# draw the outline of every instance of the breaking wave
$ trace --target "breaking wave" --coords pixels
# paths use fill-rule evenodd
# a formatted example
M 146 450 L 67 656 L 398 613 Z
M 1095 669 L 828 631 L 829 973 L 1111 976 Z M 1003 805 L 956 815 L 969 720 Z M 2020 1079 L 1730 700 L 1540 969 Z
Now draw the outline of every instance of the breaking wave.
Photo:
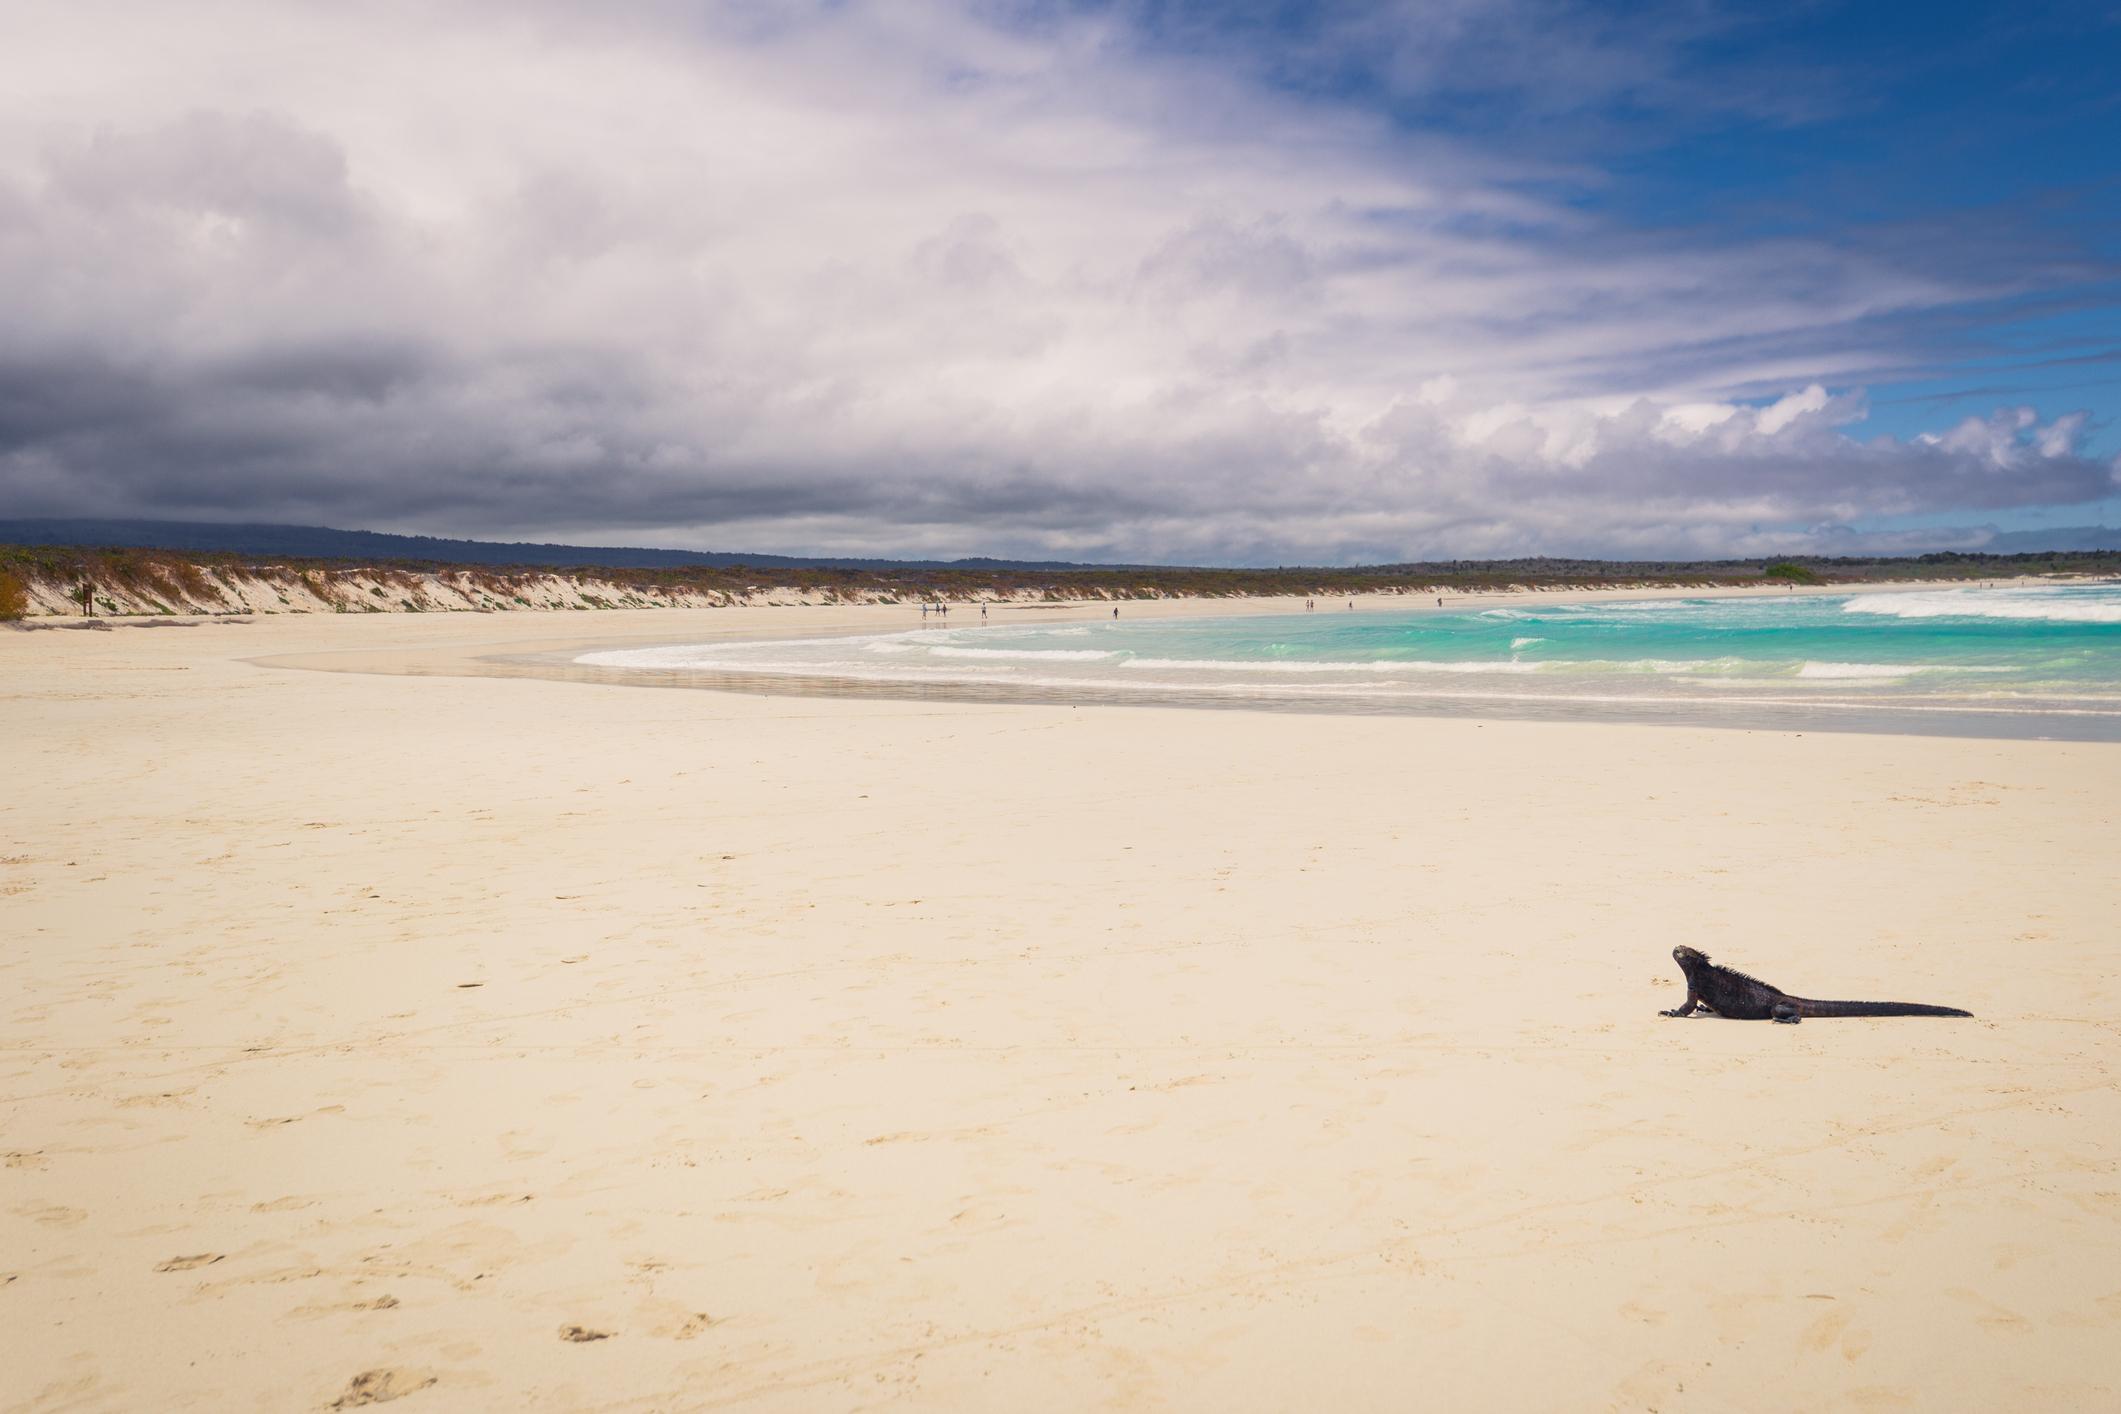
M 2121 593 L 2102 587 L 2056 589 L 1990 590 L 1956 590 L 1874 594 L 1851 597 L 1843 606 L 1844 613 L 1917 620 L 1952 618 L 2047 622 L 2077 624 L 2121 624 Z
M 925 650 L 934 657 L 951 658 L 1045 662 L 1091 662 L 1111 660 L 1120 655 L 1108 650 L 1068 650 L 990 649 L 936 645 Z

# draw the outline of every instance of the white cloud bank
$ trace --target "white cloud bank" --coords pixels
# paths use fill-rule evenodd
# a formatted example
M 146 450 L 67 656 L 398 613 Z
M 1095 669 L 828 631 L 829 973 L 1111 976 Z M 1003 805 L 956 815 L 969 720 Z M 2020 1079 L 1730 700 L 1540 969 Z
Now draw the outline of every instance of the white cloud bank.
M 1892 321 L 1994 293 L 1842 248 L 1780 240 L 1713 249 L 1628 236 L 1531 192 L 1535 177 L 1455 143 L 1408 137 L 1357 111 L 1295 101 L 1207 63 L 1157 56 L 1111 18 L 1012 25 L 942 0 L 836 5 L 321 4 L 211 0 L 183 7 L 77 0 L 0 17 L 0 506 L 21 514 L 157 514 L 317 521 L 443 533 L 585 535 L 764 550 L 1291 561 L 1562 551 L 1741 554 L 1863 517 L 2085 503 L 2115 494 L 2115 468 L 2084 457 L 2085 419 L 2009 409 L 1905 442 L 1853 436 L 1865 373 L 1904 361 Z

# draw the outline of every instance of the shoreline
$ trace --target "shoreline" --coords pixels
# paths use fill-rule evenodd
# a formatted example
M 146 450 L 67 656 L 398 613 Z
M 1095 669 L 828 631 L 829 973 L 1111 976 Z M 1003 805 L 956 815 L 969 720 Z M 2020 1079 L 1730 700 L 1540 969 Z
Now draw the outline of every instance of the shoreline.
M 1323 716 L 1392 716 L 1701 727 L 1740 731 L 1831 732 L 2097 743 L 2121 742 L 2121 722 L 2110 714 L 2053 707 L 2037 711 L 1952 704 L 1890 704 L 1842 699 L 1741 696 L 1654 697 L 1583 692 L 1536 695 L 1459 688 L 1404 696 L 1337 697 L 1305 688 L 1096 688 L 965 680 L 923 683 L 839 675 L 761 674 L 707 669 L 615 667 L 577 662 L 587 652 L 754 640 L 789 641 L 942 628 L 966 630 L 1038 623 L 1103 622 L 1112 605 L 1101 600 L 1008 607 L 988 620 L 953 624 L 906 606 L 790 606 L 769 623 L 730 620 L 721 609 L 686 634 L 597 635 L 411 653 L 396 651 L 262 656 L 248 660 L 265 667 L 421 676 L 536 678 L 582 684 L 724 692 L 773 697 L 1076 707 L 1147 707 L 1161 710 L 1260 711 Z M 1407 603 L 1398 596 L 1356 597 L 1357 611 L 1423 614 L 1523 605 L 1678 599 L 1840 597 L 1935 590 L 1934 584 L 1915 581 L 1870 586 L 1748 587 L 1681 593 L 1636 589 L 1502 592 Z M 1126 606 L 1130 621 L 1303 616 L 1303 599 L 1192 599 L 1153 600 Z M 2049 586 L 2036 577 L 1999 584 L 2000 588 Z

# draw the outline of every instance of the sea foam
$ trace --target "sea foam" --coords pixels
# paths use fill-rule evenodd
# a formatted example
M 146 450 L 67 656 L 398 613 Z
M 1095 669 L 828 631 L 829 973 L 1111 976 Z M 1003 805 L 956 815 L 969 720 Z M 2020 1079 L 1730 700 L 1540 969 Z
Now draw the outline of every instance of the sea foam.
M 1855 681 L 1871 680 L 1882 681 L 1904 678 L 1923 670 L 1923 665 L 1901 665 L 1868 663 L 1807 661 L 1800 667 L 1797 676 L 1808 679 Z
M 1042 662 L 1086 662 L 1109 661 L 1119 656 L 1116 652 L 1105 650 L 1054 650 L 974 648 L 938 645 L 926 650 L 934 657 Z
M 1962 618 L 2092 624 L 2121 624 L 2121 597 L 2063 589 L 2003 590 L 1999 591 L 1961 590 L 1869 594 L 1852 597 L 1843 606 L 1843 612 L 1909 619 Z
M 1231 660 L 1128 657 L 1118 665 L 1130 669 L 1285 675 L 1430 673 L 1520 673 L 1541 671 L 1541 664 L 1486 660 L 1450 661 L 1399 659 L 1352 661 Z

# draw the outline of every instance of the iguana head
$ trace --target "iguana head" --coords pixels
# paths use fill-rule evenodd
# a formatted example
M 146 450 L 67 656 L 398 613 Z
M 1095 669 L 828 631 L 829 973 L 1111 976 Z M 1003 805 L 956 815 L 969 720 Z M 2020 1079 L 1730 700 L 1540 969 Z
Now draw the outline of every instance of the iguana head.
M 1685 970 L 1697 965 L 1706 965 L 1709 961 L 1707 955 L 1689 946 L 1681 945 L 1673 949 L 1673 958 Z

